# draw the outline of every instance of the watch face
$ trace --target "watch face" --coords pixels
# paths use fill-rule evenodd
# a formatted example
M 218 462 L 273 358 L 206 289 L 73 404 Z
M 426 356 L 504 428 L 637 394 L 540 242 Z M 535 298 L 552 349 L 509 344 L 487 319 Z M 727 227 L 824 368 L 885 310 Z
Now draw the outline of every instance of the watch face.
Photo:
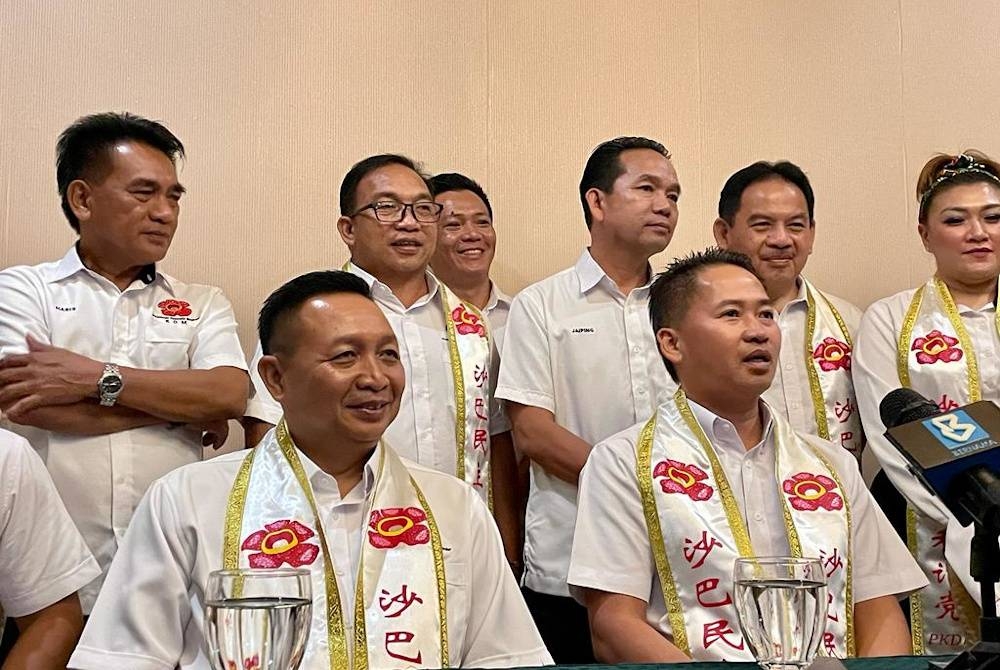
M 122 388 L 122 380 L 118 377 L 112 376 L 102 380 L 101 387 L 102 391 L 107 394 L 114 394 L 119 392 Z

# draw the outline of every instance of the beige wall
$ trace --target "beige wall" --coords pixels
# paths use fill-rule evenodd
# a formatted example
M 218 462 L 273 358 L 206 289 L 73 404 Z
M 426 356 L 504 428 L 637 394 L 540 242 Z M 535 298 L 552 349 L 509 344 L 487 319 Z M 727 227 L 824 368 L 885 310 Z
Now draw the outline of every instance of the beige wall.
M 683 0 L 611 3 L 550 0 L 268 2 L 0 0 L 0 267 L 58 258 L 74 239 L 58 208 L 53 163 L 55 137 L 75 117 L 96 111 L 125 109 L 162 120 L 186 142 L 189 156 L 181 175 L 188 187 L 179 230 L 165 267 L 183 279 L 222 285 L 236 306 L 245 348 L 253 347 L 254 312 L 262 298 L 285 278 L 302 271 L 340 264 L 347 254 L 334 228 L 338 182 L 351 163 L 373 152 L 402 151 L 423 161 L 429 171 L 460 170 L 480 180 L 494 200 L 500 245 L 494 275 L 509 292 L 572 263 L 586 241 L 576 190 L 584 161 L 595 143 L 620 134 L 646 134 L 672 149 L 684 189 L 678 233 L 657 266 L 673 255 L 708 243 L 719 188 L 729 173 L 756 159 L 790 158 L 807 169 L 817 193 L 818 242 L 807 272 L 817 284 L 862 305 L 925 278 L 931 267 L 915 236 L 913 185 L 921 165 L 932 152 L 974 146 L 1000 157 L 1000 52 L 995 46 L 1000 6 L 995 0 L 942 4 L 936 0 L 846 0 L 839 2 Z

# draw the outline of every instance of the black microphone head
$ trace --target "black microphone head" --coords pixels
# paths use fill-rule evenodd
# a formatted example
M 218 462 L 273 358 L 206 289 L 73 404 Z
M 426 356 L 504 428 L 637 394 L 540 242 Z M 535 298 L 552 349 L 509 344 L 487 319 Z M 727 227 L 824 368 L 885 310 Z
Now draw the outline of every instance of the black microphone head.
M 906 388 L 898 388 L 887 394 L 880 403 L 879 409 L 881 420 L 887 429 L 933 416 L 942 413 L 941 409 L 934 403 L 912 389 Z

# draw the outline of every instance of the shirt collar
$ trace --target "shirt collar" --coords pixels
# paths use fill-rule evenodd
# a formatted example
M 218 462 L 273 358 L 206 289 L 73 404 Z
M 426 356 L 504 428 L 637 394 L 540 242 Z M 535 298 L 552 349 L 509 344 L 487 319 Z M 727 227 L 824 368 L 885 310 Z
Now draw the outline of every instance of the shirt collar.
M 719 416 L 692 400 L 688 399 L 689 405 L 699 425 L 715 447 L 727 443 L 727 438 L 740 442 L 734 424 Z M 764 401 L 760 400 L 759 405 L 761 409 L 763 425 L 762 439 L 754 448 L 756 448 L 771 441 L 773 424 L 771 410 Z M 740 443 L 742 450 L 747 451 L 744 446 Z
M 592 256 L 589 248 L 585 248 L 573 269 L 578 277 L 581 294 L 585 294 L 591 290 L 601 282 L 601 280 L 607 278 L 608 282 L 614 287 L 614 284 L 603 269 Z M 648 280 L 645 284 L 637 288 L 648 288 L 651 283 L 653 278 L 653 274 L 651 266 L 647 266 L 647 272 Z
M 79 254 L 78 243 L 73 245 L 54 267 L 50 268 L 47 273 L 48 282 L 57 282 L 67 278 L 81 271 L 91 274 L 95 274 L 83 264 Z M 166 280 L 165 276 L 157 272 L 155 263 L 147 265 L 142 268 L 138 277 L 145 285 L 151 284 L 158 276 Z
M 489 299 L 484 311 L 486 313 L 490 313 L 499 305 L 509 308 L 512 301 L 511 297 L 498 288 L 495 282 L 491 282 L 491 290 Z
M 372 297 L 381 302 L 402 306 L 398 299 L 389 287 L 374 276 L 350 260 L 346 266 L 347 271 L 358 276 L 364 280 L 372 292 Z M 436 298 L 439 292 L 439 281 L 430 270 L 424 270 L 428 288 L 427 294 L 416 301 L 409 309 L 422 305 Z
M 801 304 L 806 305 L 808 297 L 807 281 L 800 275 L 796 280 L 798 290 L 796 296 L 786 304 L 784 309 L 786 310 L 792 306 Z
M 376 475 L 375 470 L 379 461 L 382 445 L 379 443 L 365 464 L 361 482 L 361 492 L 366 500 L 374 487 Z M 336 482 L 336 478 L 322 470 L 303 452 L 296 447 L 304 471 L 310 482 L 314 487 L 321 486 L 324 480 Z M 351 490 L 349 495 L 353 495 L 357 488 Z

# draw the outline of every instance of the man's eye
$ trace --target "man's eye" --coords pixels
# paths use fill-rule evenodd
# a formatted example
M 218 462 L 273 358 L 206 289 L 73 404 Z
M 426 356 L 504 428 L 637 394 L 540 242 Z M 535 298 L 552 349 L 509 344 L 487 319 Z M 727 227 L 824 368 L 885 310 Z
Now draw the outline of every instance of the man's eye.
M 399 352 L 393 349 L 388 349 L 381 352 L 382 356 L 390 359 L 396 361 L 400 361 L 400 356 Z
M 727 317 L 735 317 L 739 316 L 739 311 L 736 309 L 728 309 L 722 313 L 722 316 Z
M 766 310 L 761 313 L 761 318 L 772 320 L 775 318 L 775 314 L 773 310 Z

